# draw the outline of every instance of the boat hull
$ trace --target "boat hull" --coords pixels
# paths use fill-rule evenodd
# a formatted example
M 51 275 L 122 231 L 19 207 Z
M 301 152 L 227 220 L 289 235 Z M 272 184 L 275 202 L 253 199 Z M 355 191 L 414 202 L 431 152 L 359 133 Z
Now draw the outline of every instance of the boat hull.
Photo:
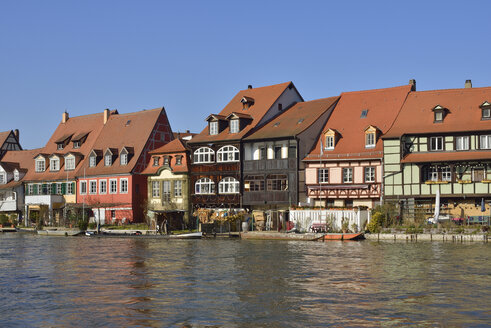
M 357 240 L 364 239 L 364 234 L 362 233 L 326 233 L 318 240 L 323 241 L 342 240 Z

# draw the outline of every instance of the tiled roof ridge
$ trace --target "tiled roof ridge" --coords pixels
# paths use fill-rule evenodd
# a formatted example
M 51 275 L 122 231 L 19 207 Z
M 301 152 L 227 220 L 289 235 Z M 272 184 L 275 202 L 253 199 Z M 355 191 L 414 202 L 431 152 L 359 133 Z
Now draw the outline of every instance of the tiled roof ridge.
M 289 82 L 285 82 L 274 84 L 258 87 L 254 87 L 250 89 L 243 89 L 238 91 L 238 93 L 245 91 L 257 90 L 265 88 L 268 88 L 275 87 L 283 85 L 287 86 L 293 82 L 291 81 L 287 81 Z
M 491 88 L 491 86 L 487 86 L 489 87 L 480 87 L 464 88 L 460 88 L 440 89 L 415 91 L 413 92 L 414 94 L 427 93 L 439 93 L 443 92 L 448 93 L 458 91 L 465 91 L 467 92 L 485 90 L 490 90 Z
M 109 118 L 114 117 L 121 117 L 138 115 L 145 112 L 149 112 L 160 111 L 164 109 L 163 105 L 162 107 L 159 107 L 151 109 L 144 109 L 137 111 L 125 113 L 120 113 L 111 115 Z
M 372 93 L 384 91 L 394 91 L 398 89 L 403 89 L 407 88 L 409 89 L 413 86 L 409 85 L 403 85 L 399 86 L 386 88 L 382 88 L 365 90 L 351 91 L 346 91 L 341 93 L 340 96 L 347 95 L 359 94 Z

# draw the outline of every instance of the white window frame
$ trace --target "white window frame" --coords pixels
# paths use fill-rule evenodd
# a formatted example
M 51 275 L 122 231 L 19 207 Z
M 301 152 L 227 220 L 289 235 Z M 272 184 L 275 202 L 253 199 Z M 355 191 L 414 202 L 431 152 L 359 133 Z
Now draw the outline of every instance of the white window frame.
M 176 158 L 175 165 L 182 165 L 182 157 L 181 155 L 177 155 Z
M 14 181 L 19 181 L 20 177 L 20 175 L 19 171 L 15 170 L 14 171 Z
M 238 149 L 234 146 L 228 145 L 220 148 L 217 152 L 217 161 L 218 163 L 229 162 L 236 162 L 240 161 L 240 153 Z
M 73 195 L 74 193 L 73 186 L 73 182 L 67 182 L 66 185 L 66 194 L 69 195 Z
M 75 157 L 71 156 L 65 158 L 65 171 L 75 170 Z
M 480 135 L 479 139 L 480 143 L 480 149 L 491 149 L 491 135 Z
M 109 194 L 117 194 L 118 190 L 118 186 L 117 179 L 109 179 Z M 113 191 L 113 187 L 114 185 L 114 189 Z
M 239 119 L 231 119 L 230 122 L 230 133 L 238 133 L 239 131 Z
M 170 202 L 171 200 L 171 181 L 169 180 L 163 180 L 162 183 L 162 201 L 166 202 Z
M 64 144 L 62 143 L 58 143 L 57 146 L 57 150 L 63 150 L 64 148 Z
M 106 154 L 104 157 L 104 165 L 107 166 L 111 166 L 113 161 L 112 160 L 112 155 L 110 154 Z
M 0 184 L 6 184 L 7 180 L 6 177 L 6 173 L 0 173 Z
M 353 168 L 349 167 L 350 168 L 343 168 L 342 171 L 343 179 L 343 183 L 353 183 Z
M 438 136 L 436 137 L 430 137 L 430 151 L 443 151 L 444 149 L 444 137 L 442 136 Z
M 321 183 L 329 183 L 329 168 L 319 168 L 318 171 L 318 182 Z
M 46 168 L 46 163 L 44 158 L 40 158 L 42 159 L 36 159 L 35 162 L 35 171 L 38 172 L 44 172 Z
M 127 165 L 128 163 L 128 154 L 124 153 L 121 153 L 120 158 L 120 165 Z
M 128 182 L 128 178 L 121 178 L 120 181 L 120 193 L 123 194 L 127 194 L 128 192 L 129 187 Z
M 59 171 L 60 169 L 60 162 L 59 158 L 54 157 L 56 158 L 50 158 L 50 171 Z
M 212 121 L 210 122 L 209 123 L 209 134 L 212 135 L 217 135 L 218 133 L 218 121 Z
M 365 183 L 371 183 L 375 182 L 375 167 L 369 166 L 371 167 L 364 167 L 364 175 Z
M 89 167 L 95 167 L 97 164 L 97 160 L 96 156 L 93 155 L 89 157 Z
M 160 196 L 160 181 L 151 181 L 152 193 L 152 198 L 159 198 Z
M 430 167 L 429 170 L 429 175 L 430 181 L 439 181 L 439 172 L 438 167 Z
M 182 191 L 183 181 L 181 180 L 175 180 L 174 183 L 174 197 L 182 197 Z
M 491 117 L 491 107 L 486 107 L 482 108 L 482 119 L 490 119 Z
M 89 189 L 88 191 L 90 195 L 91 193 L 92 195 L 97 194 L 97 184 L 98 186 L 97 180 L 89 180 L 89 186 L 88 184 Z M 95 186 L 95 190 L 93 190 L 93 186 Z
M 56 183 L 56 189 L 55 193 L 56 195 L 60 195 L 64 194 L 62 192 L 62 183 Z
M 99 194 L 107 194 L 107 181 L 106 179 L 103 179 L 99 180 Z
M 79 184 L 80 184 L 80 194 L 83 195 L 87 194 L 87 181 L 85 180 L 81 180 Z
M 214 163 L 215 161 L 215 153 L 211 148 L 207 147 L 201 147 L 194 152 L 193 157 L 193 163 Z
M 325 149 L 328 150 L 333 150 L 335 146 L 335 137 L 333 136 L 325 136 Z
M 236 179 L 233 177 L 226 177 L 219 181 L 218 187 L 219 193 L 220 194 L 236 194 L 240 192 L 240 182 Z
M 153 157 L 153 166 L 159 166 L 159 157 Z
M 215 194 L 215 183 L 209 178 L 202 178 L 198 180 L 197 180 L 195 184 L 195 194 Z
M 81 141 L 74 141 L 73 144 L 73 148 L 76 149 L 80 148 L 81 144 Z
M 444 166 L 440 168 L 441 174 L 441 180 L 444 181 L 451 181 L 452 179 L 452 172 L 450 166 Z
M 365 134 L 365 148 L 374 148 L 376 144 L 376 136 L 375 132 L 370 132 Z
M 469 146 L 470 145 L 469 140 L 470 139 L 469 136 L 456 136 L 455 139 L 455 146 L 457 151 L 469 150 L 470 149 Z

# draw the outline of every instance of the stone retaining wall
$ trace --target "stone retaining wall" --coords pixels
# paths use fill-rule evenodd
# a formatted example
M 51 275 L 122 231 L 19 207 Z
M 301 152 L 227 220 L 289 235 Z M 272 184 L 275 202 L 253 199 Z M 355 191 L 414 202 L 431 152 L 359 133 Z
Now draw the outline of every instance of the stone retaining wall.
M 386 233 L 384 234 L 365 234 L 365 238 L 368 240 L 405 241 L 438 241 L 461 242 L 488 242 L 488 234 L 400 234 Z

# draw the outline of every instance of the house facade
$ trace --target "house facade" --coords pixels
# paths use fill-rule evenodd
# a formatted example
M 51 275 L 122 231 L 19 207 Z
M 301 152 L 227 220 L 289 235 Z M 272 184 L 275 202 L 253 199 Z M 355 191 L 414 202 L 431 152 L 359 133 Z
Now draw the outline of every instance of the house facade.
M 489 205 L 491 189 L 491 88 L 472 88 L 471 82 L 467 81 L 464 89 L 457 89 L 414 92 L 409 95 L 394 125 L 383 138 L 384 146 L 384 172 L 385 200 L 400 205 L 402 214 L 407 217 L 424 219 L 433 216 L 435 199 L 437 192 L 441 195 L 441 214 L 457 218 L 465 218 L 475 216 L 489 215 Z M 483 214 L 482 209 L 483 202 L 485 206 Z
M 150 152 L 151 160 L 148 166 L 142 173 L 148 175 L 148 212 L 161 231 L 165 230 L 164 224 L 173 229 L 183 229 L 195 224 L 189 220 L 192 208 L 190 197 L 189 158 L 189 152 L 186 147 L 187 139 L 182 139 L 179 134 L 178 137 L 167 144 Z
M 171 129 L 164 108 L 155 109 L 123 114 L 108 110 L 104 111 L 103 127 L 77 172 L 77 207 L 89 207 L 92 211 L 91 220 L 99 224 L 116 223 L 143 222 L 145 218 L 147 195 L 147 176 L 142 173 L 149 163 L 151 159 L 149 152 L 170 142 L 173 138 Z
M 311 206 L 320 207 L 350 207 L 365 206 L 371 208 L 382 202 L 382 171 L 383 145 L 381 137 L 388 131 L 398 114 L 407 96 L 415 87 L 415 83 L 412 79 L 409 85 L 391 88 L 342 93 L 338 102 L 332 114 L 325 125 L 315 147 L 304 159 L 306 165 L 305 174 L 305 179 L 307 194 Z
M 218 114 L 209 115 L 207 119 L 208 125 L 203 131 L 188 142 L 191 153 L 191 199 L 194 209 L 243 209 L 242 193 L 243 187 L 241 182 L 242 172 L 241 161 L 244 155 L 243 140 L 254 129 L 263 125 L 296 103 L 304 101 L 292 82 L 257 88 L 250 88 L 238 92 L 225 108 Z
M 0 132 L 0 161 L 6 153 L 7 151 L 22 150 L 22 148 L 19 141 L 19 130 L 15 129 L 17 130 L 6 131 L 4 132 Z
M 319 136 L 321 130 L 331 113 L 339 97 L 332 97 L 323 99 L 297 103 L 244 139 L 243 144 L 244 154 L 242 163 L 243 169 L 243 205 L 257 211 L 286 211 L 293 205 L 305 202 L 305 176 L 303 159 L 312 149 Z

